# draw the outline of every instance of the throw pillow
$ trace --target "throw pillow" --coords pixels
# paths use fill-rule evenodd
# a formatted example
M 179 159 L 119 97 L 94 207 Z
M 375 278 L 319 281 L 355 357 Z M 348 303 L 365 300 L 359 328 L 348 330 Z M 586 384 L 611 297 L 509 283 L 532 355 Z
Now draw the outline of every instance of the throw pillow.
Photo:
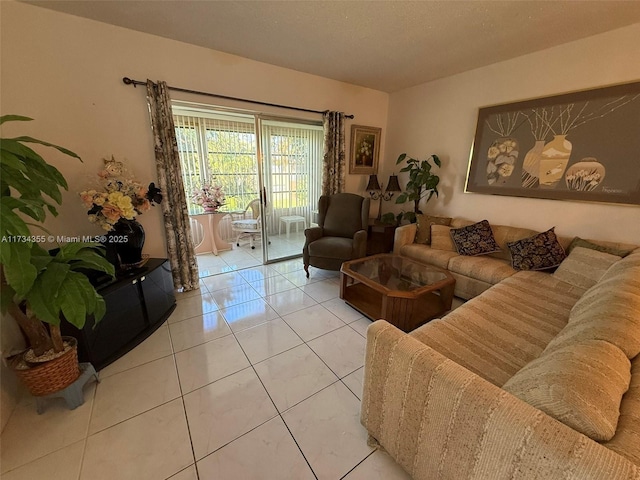
M 450 233 L 456 249 L 460 255 L 471 256 L 475 256 L 498 252 L 501 250 L 495 239 L 490 224 L 486 219 L 477 223 L 457 229 L 452 229 Z
M 563 261 L 553 275 L 560 280 L 575 286 L 587 289 L 595 285 L 612 265 L 621 259 L 622 257 L 583 247 L 575 247 L 569 254 L 567 258 Z
M 431 225 L 431 248 L 441 250 L 456 252 L 455 246 L 451 237 L 450 232 L 452 227 L 440 225 Z
M 622 397 L 629 387 L 631 376 L 631 368 L 630 361 L 620 349 L 610 343 L 599 340 L 590 340 L 550 352 L 544 351 L 541 356 L 529 363 L 504 384 L 502 388 L 517 397 L 596 441 L 609 441 L 615 434 L 620 413 L 620 406 Z
M 440 225 L 449 226 L 453 218 L 426 215 L 422 214 L 416 214 L 417 228 L 415 239 L 415 243 L 422 244 L 431 244 L 431 225 Z
M 547 231 L 515 242 L 507 243 L 512 259 L 512 265 L 515 270 L 542 270 L 552 268 L 558 266 L 566 257 L 564 250 L 558 241 L 553 228 Z
M 618 256 L 623 258 L 630 254 L 634 250 L 629 250 L 619 249 L 611 247 L 602 246 L 580 238 L 581 237 L 575 237 L 567 248 L 567 254 L 569 254 L 577 247 L 581 247 L 607 253 Z

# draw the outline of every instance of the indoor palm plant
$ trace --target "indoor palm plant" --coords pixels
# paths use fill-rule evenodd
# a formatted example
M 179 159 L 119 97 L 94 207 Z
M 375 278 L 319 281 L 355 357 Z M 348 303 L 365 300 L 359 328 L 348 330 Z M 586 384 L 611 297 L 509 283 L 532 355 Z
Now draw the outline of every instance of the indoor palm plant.
M 441 162 L 438 156 L 433 154 L 425 160 L 421 160 L 409 157 L 404 153 L 397 158 L 396 166 L 406 160 L 407 165 L 400 170 L 400 172 L 409 172 L 409 179 L 406 185 L 406 190 L 397 197 L 396 202 L 398 204 L 405 203 L 409 201 L 414 201 L 414 211 L 403 212 L 398 215 L 398 222 L 403 218 L 411 222 L 416 222 L 416 214 L 422 213 L 419 206 L 420 201 L 426 197 L 426 203 L 434 196 L 438 197 L 438 191 L 437 187 L 440 180 L 439 176 L 432 172 L 433 167 L 430 162 L 431 159 L 437 167 L 441 167 Z M 386 214 L 386 216 L 394 214 Z
M 60 330 L 61 317 L 81 329 L 84 325 L 87 315 L 94 315 L 96 322 L 105 314 L 105 304 L 83 271 L 96 270 L 114 276 L 114 267 L 103 257 L 103 248 L 100 244 L 79 242 L 63 244 L 55 253 L 46 250 L 37 244 L 53 238 L 41 225 L 26 222 L 24 218 L 29 217 L 37 222 L 44 222 L 47 213 L 57 216 L 56 204 L 60 206 L 62 199 L 61 188 L 68 189 L 67 184 L 61 173 L 25 144 L 33 143 L 55 148 L 66 155 L 80 159 L 75 153 L 61 147 L 29 137 L 0 138 L 0 195 L 0 228 L 1 304 L 3 313 L 8 311 L 20 326 L 29 343 L 32 361 L 57 359 L 76 349 L 64 343 Z M 30 121 L 27 117 L 7 115 L 0 117 L 0 124 L 10 121 Z M 32 368 L 23 360 L 17 368 L 24 372 Z M 30 226 L 45 232 L 47 236 L 31 233 Z M 79 374 L 76 354 L 75 371 Z

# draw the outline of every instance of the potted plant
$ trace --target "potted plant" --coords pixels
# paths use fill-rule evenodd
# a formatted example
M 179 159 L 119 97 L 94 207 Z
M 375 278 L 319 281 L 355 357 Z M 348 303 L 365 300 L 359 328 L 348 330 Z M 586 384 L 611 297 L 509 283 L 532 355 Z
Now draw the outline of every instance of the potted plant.
M 400 204 L 409 201 L 414 201 L 414 208 L 413 212 L 404 212 L 399 215 L 399 219 L 403 218 L 413 223 L 416 221 L 416 214 L 422 213 L 419 207 L 420 202 L 425 196 L 427 203 L 434 195 L 438 197 L 438 186 L 440 179 L 438 175 L 432 173 L 432 166 L 429 160 L 432 160 L 437 167 L 441 167 L 441 162 L 438 156 L 433 154 L 425 160 L 420 160 L 410 157 L 409 158 L 405 152 L 398 157 L 396 164 L 397 165 L 406 160 L 407 165 L 399 171 L 402 172 L 409 172 L 409 179 L 406 185 L 406 191 L 399 195 L 396 200 L 396 204 Z
M 83 271 L 96 270 L 114 276 L 114 267 L 103 256 L 103 248 L 100 244 L 80 242 L 67 243 L 51 253 L 38 244 L 55 238 L 41 226 L 24 221 L 25 216 L 42 223 L 48 213 L 57 216 L 56 204 L 60 206 L 62 199 L 61 188 L 69 189 L 61 173 L 25 144 L 33 143 L 55 148 L 64 154 L 81 160 L 79 156 L 64 148 L 30 137 L 0 138 L 0 166 L 2 174 L 0 182 L 0 240 L 1 308 L 15 319 L 26 337 L 31 348 L 13 363 L 17 373 L 34 395 L 45 395 L 61 389 L 73 382 L 79 375 L 75 339 L 62 339 L 59 322 L 63 318 L 80 329 L 84 326 L 87 315 L 93 315 L 97 323 L 105 314 L 105 304 Z M 33 119 L 14 115 L 0 116 L 0 124 L 9 121 L 28 121 Z M 29 225 L 44 231 L 47 235 L 32 234 Z

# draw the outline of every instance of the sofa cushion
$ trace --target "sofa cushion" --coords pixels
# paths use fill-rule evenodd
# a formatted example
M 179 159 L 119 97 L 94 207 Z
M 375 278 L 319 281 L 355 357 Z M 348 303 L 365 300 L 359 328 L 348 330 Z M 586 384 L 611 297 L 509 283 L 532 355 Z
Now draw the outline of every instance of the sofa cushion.
M 520 369 L 539 356 L 549 342 L 566 324 L 571 308 L 584 291 L 558 280 L 547 274 L 539 272 L 518 272 L 462 305 L 441 320 L 434 320 L 413 331 L 410 335 L 497 386 L 501 386 Z
M 585 292 L 572 309 L 567 326 L 548 345 L 547 350 L 556 349 L 590 340 L 603 340 L 615 345 L 623 351 L 629 359 L 636 357 L 640 352 L 640 293 L 640 265 L 635 266 L 636 255 L 632 254 L 613 265 L 598 283 Z
M 515 242 L 511 242 L 507 244 L 511 254 L 513 268 L 517 270 L 543 270 L 555 267 L 561 263 L 566 256 L 564 250 L 558 241 L 553 228 L 547 231 Z
M 496 284 L 512 275 L 516 272 L 507 261 L 499 259 L 480 256 L 476 257 L 460 256 L 454 256 L 449 260 L 448 269 L 453 272 L 492 284 Z
M 597 441 L 608 441 L 614 436 L 618 421 L 622 396 L 628 389 L 631 377 L 629 360 L 621 350 L 610 343 L 598 340 L 591 340 L 545 353 L 527 365 L 504 384 L 503 389 L 565 424 Z
M 431 225 L 440 225 L 449 226 L 452 220 L 452 217 L 445 217 L 433 216 L 421 214 L 417 214 L 416 217 L 417 231 L 416 229 L 415 243 L 420 244 L 431 244 Z
M 607 253 L 621 257 L 625 257 L 631 253 L 633 249 L 623 249 L 605 245 L 600 245 L 583 239 L 579 237 L 574 237 L 569 245 L 566 250 L 567 254 L 570 254 L 574 248 L 579 247 L 587 248 L 601 252 Z
M 447 226 L 437 225 L 431 225 L 431 247 L 438 250 L 443 250 L 447 251 L 456 252 L 455 246 L 450 234 L 451 227 Z
M 444 269 L 447 269 L 450 259 L 459 255 L 456 252 L 444 250 L 440 250 L 420 244 L 412 244 L 403 246 L 400 251 L 401 255 L 406 256 L 421 262 L 437 266 Z
M 351 238 L 335 237 L 323 237 L 309 244 L 309 254 L 314 257 L 335 258 L 342 259 L 351 257 L 353 246 L 353 241 Z
M 598 282 L 612 265 L 621 259 L 621 257 L 592 249 L 581 247 L 575 247 L 553 274 L 557 278 L 570 284 L 585 288 L 590 288 Z
M 616 263 L 610 268 L 605 273 L 600 281 L 605 281 L 618 275 L 626 271 L 629 271 L 640 267 L 640 248 L 633 251 L 629 256 L 625 257 L 620 261 Z
M 456 249 L 460 255 L 471 256 L 483 255 L 496 252 L 500 250 L 500 248 L 494 239 L 492 230 L 487 220 L 483 220 L 474 224 L 456 229 L 451 229 L 450 233 Z
M 640 355 L 631 360 L 631 379 L 629 388 L 623 397 L 620 407 L 620 415 L 615 435 L 610 441 L 604 444 L 608 448 L 624 456 L 637 465 L 640 465 Z

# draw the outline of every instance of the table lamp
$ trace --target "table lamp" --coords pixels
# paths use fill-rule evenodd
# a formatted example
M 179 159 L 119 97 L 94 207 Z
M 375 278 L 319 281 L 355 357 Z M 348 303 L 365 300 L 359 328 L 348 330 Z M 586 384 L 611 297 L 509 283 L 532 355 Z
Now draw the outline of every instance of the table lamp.
M 383 194 L 383 185 L 381 186 L 378 181 L 376 173 L 369 176 L 369 181 L 366 188 L 373 201 L 379 200 L 379 205 L 378 214 L 376 220 L 381 221 L 381 214 L 382 202 L 383 200 L 388 201 L 392 198 L 395 192 L 400 192 L 401 190 L 397 175 L 391 175 L 386 189 Z

